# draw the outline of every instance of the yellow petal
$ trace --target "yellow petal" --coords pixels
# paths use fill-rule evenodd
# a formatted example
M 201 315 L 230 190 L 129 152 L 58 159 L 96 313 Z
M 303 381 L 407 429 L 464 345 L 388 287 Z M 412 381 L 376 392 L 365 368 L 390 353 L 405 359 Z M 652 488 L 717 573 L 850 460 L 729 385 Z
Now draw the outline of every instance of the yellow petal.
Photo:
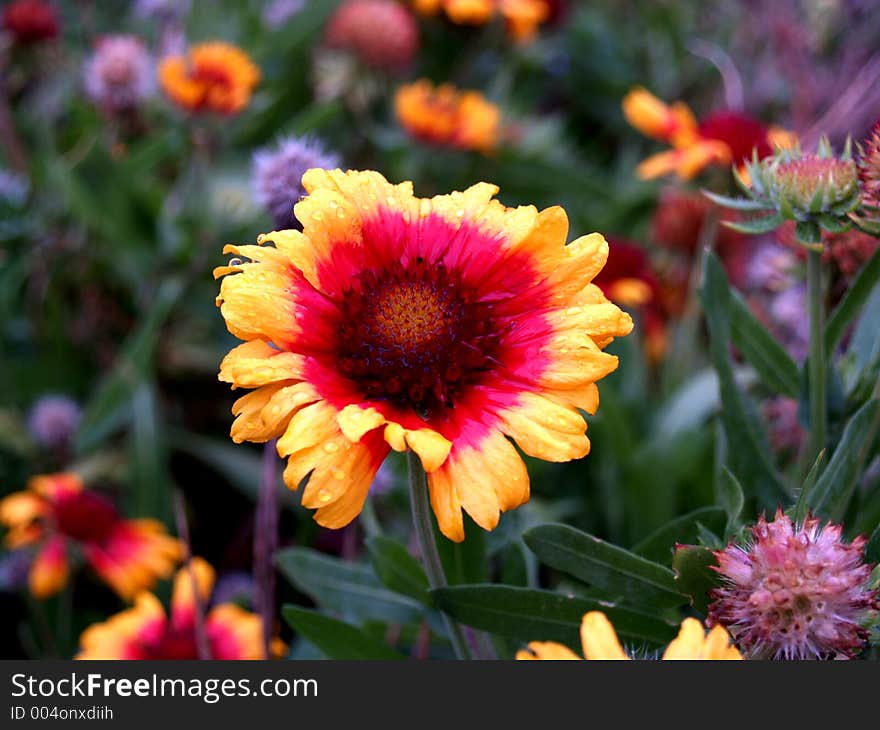
M 604 613 L 593 611 L 584 615 L 581 626 L 581 639 L 585 658 L 589 660 L 624 660 L 629 658 L 623 650 L 613 626 Z
M 581 458 L 590 451 L 590 443 L 585 434 L 586 424 L 579 413 L 534 393 L 523 393 L 518 396 L 516 405 L 499 413 L 502 420 L 504 432 L 513 438 L 525 453 L 536 458 L 558 462 Z
M 516 655 L 516 660 L 581 660 L 582 658 L 578 656 L 567 647 L 555 642 L 529 642 L 527 650 L 519 650 Z

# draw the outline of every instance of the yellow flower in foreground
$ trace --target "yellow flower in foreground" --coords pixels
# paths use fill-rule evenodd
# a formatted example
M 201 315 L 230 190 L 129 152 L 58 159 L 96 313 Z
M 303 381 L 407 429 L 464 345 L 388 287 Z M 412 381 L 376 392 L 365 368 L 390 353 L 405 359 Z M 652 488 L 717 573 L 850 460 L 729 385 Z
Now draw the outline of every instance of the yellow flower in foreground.
M 730 644 L 730 638 L 724 627 L 716 626 L 707 634 L 700 622 L 693 618 L 687 618 L 682 623 L 677 638 L 670 643 L 661 657 L 665 660 L 738 660 L 743 659 L 738 649 Z M 611 623 L 603 613 L 595 611 L 584 614 L 581 627 L 581 637 L 584 660 L 626 660 L 630 658 L 624 650 Z M 565 646 L 554 642 L 531 642 L 527 649 L 518 651 L 516 658 L 520 660 L 577 660 L 581 658 Z
M 260 80 L 260 71 L 245 52 L 233 45 L 221 42 L 210 42 L 193 46 L 185 55 L 166 57 L 160 62 L 158 72 L 160 85 L 168 97 L 182 108 L 194 112 L 209 111 L 222 114 L 236 114 L 248 105 L 253 90 Z
M 429 143 L 485 152 L 491 151 L 497 144 L 500 132 L 500 110 L 476 91 L 460 91 L 448 83 L 435 88 L 429 81 L 424 79 L 398 88 L 395 98 L 395 110 L 398 120 L 411 136 Z
M 483 182 L 462 191 L 423 200 L 414 196 L 411 182 L 391 185 L 379 173 L 312 169 L 301 180 L 309 195 L 294 206 L 304 231 L 274 231 L 257 239 L 275 246 L 228 246 L 223 250 L 241 257 L 214 272 L 223 279 L 217 301 L 230 331 L 244 341 L 223 359 L 219 378 L 235 387 L 255 389 L 233 404 L 232 440 L 264 442 L 276 437 L 279 455 L 288 459 L 283 480 L 294 490 L 311 473 L 301 501 L 324 527 L 342 528 L 360 513 L 373 477 L 390 450 L 415 452 L 427 473 L 431 503 L 443 534 L 455 541 L 464 539 L 463 509 L 485 530 L 495 529 L 501 513 L 529 499 L 529 475 L 509 436 L 530 456 L 555 462 L 581 458 L 591 449 L 580 409 L 592 414 L 598 406 L 597 381 L 617 368 L 617 358 L 601 350 L 615 338 L 631 332 L 632 320 L 591 283 L 608 258 L 608 243 L 596 232 L 566 244 L 569 222 L 563 209 L 507 208 L 493 198 L 499 188 Z

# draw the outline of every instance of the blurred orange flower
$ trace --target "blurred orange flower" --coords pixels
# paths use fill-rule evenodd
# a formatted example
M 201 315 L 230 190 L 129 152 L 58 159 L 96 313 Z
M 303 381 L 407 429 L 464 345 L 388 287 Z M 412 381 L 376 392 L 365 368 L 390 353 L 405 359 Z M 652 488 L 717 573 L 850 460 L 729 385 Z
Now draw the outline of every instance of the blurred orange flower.
M 500 132 L 500 110 L 477 91 L 460 91 L 448 83 L 437 87 L 425 79 L 398 88 L 395 100 L 395 109 L 398 120 L 411 136 L 435 144 L 479 151 L 485 153 L 490 151 L 497 145 Z
M 100 577 L 123 598 L 130 599 L 141 590 L 151 587 L 157 579 L 167 577 L 182 555 L 182 546 L 178 540 L 168 535 L 160 522 L 149 519 L 126 520 L 121 517 L 113 505 L 96 493 L 85 490 L 79 477 L 71 472 L 32 477 L 27 490 L 11 494 L 0 501 L 0 523 L 9 529 L 5 541 L 11 549 L 34 545 L 38 551 L 29 572 L 29 589 L 36 598 L 46 598 L 59 592 L 67 582 L 69 575 L 69 551 L 75 546 L 79 547 L 86 560 Z
M 253 90 L 260 80 L 260 71 L 247 54 L 236 46 L 221 42 L 210 42 L 193 46 L 185 55 L 169 56 L 160 61 L 158 70 L 159 82 L 166 95 L 179 106 L 189 111 L 196 112 L 210 111 L 222 114 L 236 114 L 248 105 Z
M 740 167 L 744 161 L 750 160 L 754 151 L 762 158 L 772 154 L 774 147 L 785 148 L 792 146 L 796 139 L 790 132 L 774 127 L 768 128 L 750 117 L 736 112 L 718 112 L 699 122 L 687 105 L 679 101 L 670 106 L 640 86 L 627 93 L 622 103 L 624 115 L 630 124 L 648 137 L 670 144 L 672 149 L 650 156 L 637 167 L 636 174 L 642 179 L 651 179 L 674 173 L 681 179 L 688 180 L 693 178 L 707 167 L 714 165 L 726 166 L 734 164 Z
M 432 15 L 442 10 L 452 23 L 463 25 L 483 25 L 490 22 L 496 17 L 502 17 L 511 36 L 518 42 L 527 42 L 534 38 L 539 27 L 550 18 L 551 9 L 546 0 L 413 0 L 412 5 L 417 12 L 424 15 Z

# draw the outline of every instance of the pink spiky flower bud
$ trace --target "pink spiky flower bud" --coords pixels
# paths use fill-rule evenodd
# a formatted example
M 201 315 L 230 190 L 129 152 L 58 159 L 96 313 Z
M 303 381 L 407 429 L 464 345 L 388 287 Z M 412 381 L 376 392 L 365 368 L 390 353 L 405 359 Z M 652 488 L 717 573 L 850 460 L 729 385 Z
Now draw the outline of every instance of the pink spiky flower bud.
M 841 540 L 842 526 L 829 523 L 822 527 L 818 518 L 809 515 L 801 525 L 795 523 L 779 509 L 773 522 L 768 523 L 762 516 L 753 528 L 751 544 L 731 544 L 715 553 L 718 565 L 715 569 L 723 579 L 722 586 L 712 591 L 708 625 L 722 625 L 730 632 L 738 646 L 751 658 L 789 659 L 850 658 L 859 653 L 869 633 L 868 628 L 880 607 L 877 589 L 869 585 L 872 566 L 863 561 L 865 537 L 856 537 L 849 545 Z

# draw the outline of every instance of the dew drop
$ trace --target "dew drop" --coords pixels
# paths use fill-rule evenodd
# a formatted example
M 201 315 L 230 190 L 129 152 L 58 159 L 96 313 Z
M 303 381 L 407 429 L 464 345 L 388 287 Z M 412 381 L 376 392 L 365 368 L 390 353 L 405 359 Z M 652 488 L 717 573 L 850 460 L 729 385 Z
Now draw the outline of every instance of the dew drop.
M 241 266 L 243 263 L 242 259 L 237 257 L 236 257 L 229 259 L 228 265 L 232 267 Z
M 327 453 L 334 453 L 338 451 L 339 447 L 337 443 L 331 441 L 324 444 L 322 448 Z
M 332 492 L 323 489 L 318 492 L 318 500 L 323 503 L 329 502 L 332 498 Z
M 346 476 L 344 471 L 341 469 L 333 469 L 332 474 L 333 478 L 339 481 L 343 480 Z

